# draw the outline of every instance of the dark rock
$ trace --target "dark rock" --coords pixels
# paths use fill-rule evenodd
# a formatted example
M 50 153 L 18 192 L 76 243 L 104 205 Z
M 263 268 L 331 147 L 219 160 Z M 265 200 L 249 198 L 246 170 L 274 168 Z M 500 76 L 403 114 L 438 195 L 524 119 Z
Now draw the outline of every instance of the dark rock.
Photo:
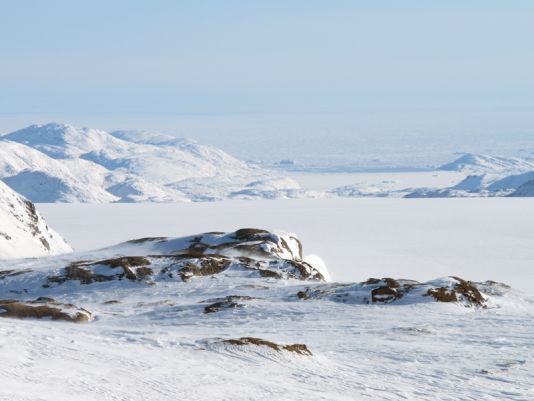
M 305 344 L 280 345 L 270 341 L 264 340 L 259 338 L 249 337 L 243 337 L 239 339 L 232 339 L 222 340 L 222 342 L 228 344 L 238 346 L 244 346 L 251 345 L 267 347 L 276 351 L 286 351 L 296 353 L 300 355 L 311 356 L 312 354 Z
M 24 319 L 29 318 L 34 318 L 38 319 L 49 318 L 53 320 L 60 320 L 77 323 L 88 322 L 91 317 L 91 313 L 85 309 L 79 308 L 71 304 L 63 304 L 58 302 L 51 298 L 41 297 L 31 301 L 5 300 L 0 300 L 0 317 Z

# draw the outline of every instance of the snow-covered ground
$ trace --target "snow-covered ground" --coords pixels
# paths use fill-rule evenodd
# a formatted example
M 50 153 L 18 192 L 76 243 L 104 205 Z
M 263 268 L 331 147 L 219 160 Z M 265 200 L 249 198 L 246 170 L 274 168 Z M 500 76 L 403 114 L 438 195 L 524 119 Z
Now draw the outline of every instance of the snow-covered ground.
M 212 234 L 167 240 L 160 239 L 136 241 L 102 250 L 45 259 L 30 259 L 11 262 L 18 275 L 7 273 L 0 283 L 0 296 L 17 300 L 38 298 L 25 304 L 28 308 L 51 307 L 74 308 L 91 321 L 80 324 L 59 321 L 1 319 L 0 324 L 0 349 L 2 353 L 0 400 L 9 400 L 213 400 L 352 400 L 356 399 L 391 400 L 473 400 L 528 400 L 534 395 L 533 378 L 534 343 L 532 329 L 534 302 L 533 298 L 498 284 L 479 284 L 486 309 L 473 303 L 438 302 L 418 290 L 456 283 L 451 278 L 418 285 L 399 301 L 370 301 L 370 289 L 386 283 L 375 280 L 349 286 L 317 282 L 293 267 L 300 261 L 300 248 L 291 236 L 280 237 L 267 234 L 271 245 L 256 248 L 259 269 L 299 271 L 300 279 L 281 279 L 259 274 L 254 260 L 244 258 L 248 268 L 241 268 L 238 248 L 233 248 L 237 234 Z M 197 243 L 215 245 L 218 253 L 236 258 L 228 270 L 206 276 L 180 278 L 179 269 L 191 269 L 189 263 L 174 262 L 163 255 Z M 112 227 L 125 222 L 117 211 L 100 204 L 101 214 L 85 209 L 86 219 L 77 218 L 79 226 L 70 232 L 83 231 L 89 214 L 98 221 L 106 215 L 108 232 L 100 232 L 107 239 L 124 234 L 136 224 L 117 229 Z M 359 267 L 361 247 L 342 225 L 339 233 L 323 232 L 323 243 L 338 243 L 350 250 L 347 266 Z M 150 269 L 131 267 L 133 278 L 115 276 L 130 262 L 103 259 L 116 255 L 136 255 Z M 149 221 L 145 234 L 156 228 L 153 216 L 172 217 L 163 205 L 150 205 L 155 214 L 145 209 L 139 220 Z M 70 211 L 66 218 L 73 218 L 72 211 L 81 212 L 81 205 L 60 205 Z M 13 300 L 0 302 L 0 316 L 10 310 Z M 140 213 L 144 205 L 114 205 Z M 310 210 L 299 204 L 311 230 Z M 485 266 L 478 264 L 477 276 L 489 276 Z M 303 241 L 304 255 L 318 250 Z M 175 228 L 175 232 L 194 225 L 191 221 Z M 171 219 L 166 226 L 159 223 L 160 232 L 170 230 Z M 379 265 L 372 276 L 383 276 Z M 394 295 L 397 282 L 389 280 Z M 213 225 L 231 223 L 223 218 Z M 271 255 L 261 263 L 263 251 Z M 293 259 L 292 265 L 277 258 Z M 230 206 L 226 212 L 239 216 Z M 314 267 L 304 267 L 312 275 Z M 46 215 L 53 217 L 52 206 Z
M 220 194 L 220 187 L 235 187 L 237 200 L 213 202 L 147 203 L 37 203 L 38 213 L 74 247 L 75 253 L 32 259 L 0 260 L 0 400 L 42 401 L 85 400 L 97 401 L 134 400 L 404 400 L 525 400 L 534 399 L 534 296 L 533 198 L 404 199 L 399 197 L 423 187 L 446 192 L 460 183 L 469 190 L 490 177 L 487 186 L 517 184 L 531 166 L 516 160 L 498 159 L 504 169 L 495 175 L 456 164 L 452 170 L 325 174 L 287 171 L 287 178 L 252 181 L 240 188 L 231 178 L 199 177 L 181 182 L 181 188 L 201 200 Z M 246 226 L 299 235 L 302 249 L 292 234 L 272 237 L 275 245 L 259 245 L 254 257 L 234 243 L 237 234 L 194 235 L 205 232 L 229 232 Z M 4 214 L 15 223 L 25 223 L 26 203 L 2 183 Z M 14 256 L 32 255 L 27 245 L 38 241 L 30 232 L 23 238 L 2 220 L 0 232 L 18 240 Z M 222 255 L 207 259 L 206 269 L 216 269 L 231 260 L 229 269 L 196 275 L 205 243 Z M 436 302 L 434 298 L 448 299 L 456 286 L 465 283 L 449 276 L 465 278 L 480 291 L 480 304 L 474 290 L 452 296 L 458 302 Z M 136 185 L 147 186 L 136 179 L 114 185 L 113 192 L 127 196 Z M 86 161 L 70 161 L 58 163 L 59 175 L 65 165 L 80 178 Z M 86 323 L 6 318 L 42 314 Z M 493 160 L 477 157 L 465 159 L 493 172 Z M 164 256 L 193 245 L 198 245 L 183 258 Z M 318 199 L 288 199 L 260 200 L 251 198 L 297 197 L 315 193 Z M 60 236 L 41 221 L 39 229 L 62 241 Z M 158 142 L 162 137 L 145 133 L 143 141 Z M 159 238 L 115 245 L 124 241 L 148 237 Z M 299 193 L 293 193 L 292 182 L 299 182 Z M 61 241 L 62 253 L 71 248 Z M 130 133 L 120 133 L 121 138 L 130 139 Z M 184 237 L 165 241 L 160 237 Z
M 20 308 L 61 307 L 66 319 L 91 320 L 80 324 L 48 320 L 0 319 L 0 400 L 46 401 L 89 400 L 93 401 L 138 400 L 422 400 L 528 400 L 534 397 L 534 339 L 532 328 L 534 316 L 534 289 L 532 231 L 534 208 L 531 199 L 336 199 L 161 204 L 37 204 L 49 223 L 64 235 L 79 252 L 54 257 L 0 262 L 0 315 L 12 312 L 15 306 L 5 299 L 24 300 Z M 478 284 L 485 307 L 469 302 L 437 302 L 425 291 L 442 286 L 455 286 L 458 280 L 447 278 L 420 284 L 411 281 L 365 280 L 370 277 L 389 277 L 425 281 L 452 275 L 478 282 L 493 280 L 510 284 L 512 288 L 493 283 Z M 240 248 L 238 237 L 247 242 L 248 233 L 193 235 L 204 231 L 231 231 L 241 227 L 258 227 L 299 234 L 302 249 L 290 233 L 283 236 L 264 235 L 269 242 Z M 192 246 L 199 252 L 220 252 L 210 270 L 229 257 L 233 261 L 229 269 L 195 277 L 198 254 L 188 250 L 185 259 L 164 256 Z M 186 238 L 142 240 L 98 250 L 92 250 L 139 237 L 192 235 Z M 325 270 L 324 262 L 333 282 L 316 281 Z M 137 256 L 130 259 L 102 260 L 119 256 Z M 273 343 L 239 339 L 246 337 L 259 338 Z M 385 292 L 370 291 L 387 283 Z
M 473 280 L 490 279 L 507 283 L 518 289 L 534 293 L 534 240 L 532 234 L 534 219 L 534 200 L 505 198 L 469 199 L 333 199 L 307 200 L 241 201 L 183 204 L 39 204 L 38 208 L 50 224 L 67 238 L 75 249 L 85 251 L 138 237 L 157 236 L 178 236 L 215 230 L 226 231 L 243 227 L 261 227 L 298 233 L 309 253 L 314 253 L 324 259 L 334 280 L 343 281 L 356 281 L 376 276 L 405 277 L 423 281 L 442 276 L 456 275 Z
M 325 400 L 530 400 L 534 397 L 533 374 L 534 347 L 532 333 L 532 303 L 526 305 L 521 298 L 502 308 L 485 310 L 446 304 L 394 305 L 346 305 L 333 302 L 253 301 L 244 308 L 209 314 L 202 314 L 203 305 L 195 304 L 202 295 L 211 296 L 245 291 L 237 284 L 230 288 L 200 292 L 197 286 L 185 283 L 154 293 L 130 286 L 128 299 L 122 304 L 102 305 L 89 292 L 85 301 L 101 319 L 94 322 L 79 324 L 43 321 L 0 321 L 0 347 L 2 354 L 0 399 L 4 401 L 48 400 L 52 401 L 165 400 Z M 239 347 L 216 343 L 218 338 L 238 338 L 243 336 L 259 337 L 284 344 L 305 343 L 314 356 L 304 356 L 272 351 L 265 347 Z
M 417 188 L 446 188 L 455 185 L 464 179 L 466 175 L 458 171 L 446 171 L 433 170 L 429 171 L 400 171 L 328 173 L 304 172 L 286 172 L 288 176 L 297 182 L 303 189 L 311 191 L 320 191 L 328 193 L 332 196 L 352 197 L 375 196 L 382 194 L 393 197 L 399 197 Z
M 505 196 L 520 197 L 534 197 L 534 164 L 531 158 L 503 157 L 474 154 L 465 154 L 451 162 L 434 169 L 419 171 L 395 170 L 379 171 L 345 172 L 325 172 L 321 173 L 292 166 L 280 165 L 277 169 L 286 170 L 287 174 L 300 184 L 303 189 L 322 191 L 325 197 L 399 197 L 422 198 L 471 197 L 501 197 Z

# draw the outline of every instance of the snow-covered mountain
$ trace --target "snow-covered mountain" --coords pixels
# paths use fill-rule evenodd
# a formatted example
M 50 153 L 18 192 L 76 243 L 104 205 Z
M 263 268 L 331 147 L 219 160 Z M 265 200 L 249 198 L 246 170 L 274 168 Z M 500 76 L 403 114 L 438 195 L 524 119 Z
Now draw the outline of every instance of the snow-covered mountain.
M 445 164 L 439 167 L 439 170 L 464 172 L 473 175 L 480 175 L 485 173 L 498 174 L 511 174 L 529 171 L 534 171 L 534 162 L 520 158 L 483 155 L 467 153 L 450 163 Z
M 258 198 L 313 196 L 301 190 L 296 181 L 281 178 L 269 172 L 236 159 L 219 149 L 199 144 L 193 141 L 145 131 L 116 131 L 111 133 L 101 130 L 86 128 L 78 128 L 63 124 L 52 123 L 44 125 L 35 125 L 4 135 L 0 137 L 0 178 L 10 186 L 35 202 L 172 202 L 181 201 L 216 200 L 242 196 Z M 279 182 L 284 182 L 283 188 L 279 188 Z
M 510 158 L 467 154 L 453 162 L 440 167 L 441 170 L 459 171 L 468 174 L 463 180 L 453 186 L 445 188 L 416 188 L 405 197 L 414 198 L 466 197 L 484 197 L 507 196 L 525 197 L 534 196 L 528 188 L 527 184 L 534 179 L 534 163 L 528 160 L 517 158 Z M 523 190 L 518 189 L 524 185 Z
M 357 177 L 361 180 L 352 184 L 333 188 L 327 192 L 325 196 L 346 197 L 396 197 L 419 198 L 472 197 L 492 197 L 515 196 L 531 196 L 526 184 L 534 179 L 534 163 L 530 159 L 508 158 L 471 154 L 467 154 L 452 162 L 444 165 L 437 170 L 420 173 L 405 173 L 392 175 L 400 180 L 384 179 L 384 174 L 378 175 L 373 181 L 373 175 Z M 526 185 L 521 191 L 517 191 L 522 185 Z M 425 174 L 418 178 L 418 174 Z
M 73 249 L 58 234 L 48 227 L 44 220 L 37 211 L 33 203 L 17 194 L 5 184 L 0 181 L 0 259 L 15 258 L 32 257 L 57 254 L 69 252 Z
M 508 196 L 515 197 L 534 197 L 534 178 L 522 184 L 513 192 Z

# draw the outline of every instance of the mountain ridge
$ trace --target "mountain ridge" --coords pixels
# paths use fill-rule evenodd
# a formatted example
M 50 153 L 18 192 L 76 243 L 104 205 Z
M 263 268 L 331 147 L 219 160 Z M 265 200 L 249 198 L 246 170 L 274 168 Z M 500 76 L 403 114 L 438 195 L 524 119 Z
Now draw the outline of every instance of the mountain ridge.
M 236 159 L 218 148 L 200 144 L 195 141 L 147 131 L 114 131 L 110 133 L 102 130 L 89 128 L 77 128 L 69 124 L 49 123 L 40 125 L 34 125 L 0 136 L 0 179 L 31 200 L 42 202 L 89 202 L 96 203 L 119 202 L 175 202 L 207 200 L 220 200 L 235 197 L 245 191 L 248 198 L 262 198 L 308 196 L 295 181 L 287 179 L 284 188 L 279 190 L 272 186 L 280 178 L 271 172 Z M 197 184 L 194 192 L 190 193 L 191 185 L 197 181 L 210 183 L 208 197 Z M 247 192 L 253 182 L 256 186 L 265 181 L 265 188 Z

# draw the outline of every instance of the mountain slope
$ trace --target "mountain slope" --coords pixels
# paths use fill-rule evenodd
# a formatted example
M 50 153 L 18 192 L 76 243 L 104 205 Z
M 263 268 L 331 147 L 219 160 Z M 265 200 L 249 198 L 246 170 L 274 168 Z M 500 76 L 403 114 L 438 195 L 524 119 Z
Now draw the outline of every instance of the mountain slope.
M 464 172 L 475 175 L 479 175 L 485 173 L 489 173 L 516 174 L 522 172 L 530 171 L 534 170 L 534 163 L 524 159 L 513 157 L 492 156 L 475 154 L 468 153 L 464 155 L 452 162 L 443 165 L 438 168 L 439 170 Z
M 78 128 L 63 124 L 52 123 L 44 125 L 34 125 L 0 137 L 0 179 L 30 199 L 41 202 L 169 202 L 227 199 L 231 197 L 262 198 L 291 197 L 309 196 L 294 181 L 286 179 L 285 184 L 280 187 L 281 180 L 264 169 L 252 167 L 216 148 L 199 144 L 193 141 L 145 131 L 116 131 L 111 133 L 89 128 Z
M 109 170 L 118 171 L 134 174 L 155 183 L 164 184 L 187 178 L 213 176 L 223 171 L 227 175 L 249 172 L 250 168 L 244 163 L 215 148 L 198 144 L 192 141 L 180 140 L 152 141 L 147 141 L 142 131 L 138 133 L 132 130 L 128 134 L 117 131 L 113 135 L 101 130 L 85 128 L 78 128 L 63 124 L 52 123 L 44 125 L 36 125 L 5 135 L 4 139 L 17 142 L 33 148 L 57 159 L 84 159 L 99 164 Z
M 49 228 L 44 220 L 36 210 L 33 203 L 21 197 L 4 184 L 0 182 L 0 259 L 30 257 L 58 254 L 68 252 L 72 250 L 68 244 L 55 232 Z
M 534 179 L 532 179 L 520 185 L 512 194 L 508 196 L 515 197 L 534 197 Z
M 102 186 L 104 178 L 108 172 L 100 166 L 93 163 L 77 160 L 57 160 L 37 150 L 22 144 L 6 140 L 0 140 L 0 178 L 16 191 L 35 202 L 111 202 L 119 199 L 106 191 Z
M 518 191 L 521 186 L 526 184 L 534 178 L 534 163 L 528 160 L 517 158 L 509 158 L 470 154 L 466 154 L 452 162 L 441 166 L 440 170 L 456 171 L 468 174 L 462 181 L 453 186 L 445 188 L 416 188 L 404 197 L 411 198 L 434 198 L 457 197 L 490 197 L 514 195 L 512 196 L 528 196 L 529 191 L 525 189 Z

